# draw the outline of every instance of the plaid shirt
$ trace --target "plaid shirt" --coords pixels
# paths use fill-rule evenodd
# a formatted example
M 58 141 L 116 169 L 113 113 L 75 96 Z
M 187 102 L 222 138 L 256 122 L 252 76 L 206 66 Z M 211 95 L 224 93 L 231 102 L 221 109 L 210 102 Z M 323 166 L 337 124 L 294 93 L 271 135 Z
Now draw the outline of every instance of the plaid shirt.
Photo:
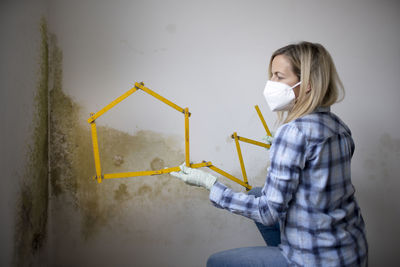
M 283 125 L 277 131 L 270 152 L 271 165 L 268 169 L 267 178 L 260 197 L 235 192 L 218 182 L 213 186 L 210 192 L 210 200 L 217 207 L 226 209 L 234 213 L 245 216 L 265 225 L 271 225 L 279 221 L 281 230 L 281 240 L 280 249 L 291 266 L 366 266 L 368 250 L 364 222 L 354 195 L 355 190 L 351 182 L 350 162 L 354 151 L 354 145 L 350 130 L 337 116 L 330 112 L 330 108 L 319 108 L 314 112 Z

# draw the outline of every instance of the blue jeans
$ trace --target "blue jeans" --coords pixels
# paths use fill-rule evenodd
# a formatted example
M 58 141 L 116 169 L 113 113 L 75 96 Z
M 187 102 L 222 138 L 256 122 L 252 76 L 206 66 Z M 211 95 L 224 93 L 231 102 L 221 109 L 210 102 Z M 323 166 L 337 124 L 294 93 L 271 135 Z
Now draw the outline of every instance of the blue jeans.
M 231 266 L 235 267 L 248 266 L 270 266 L 279 267 L 288 266 L 287 262 L 285 258 L 277 247 L 280 243 L 280 232 L 279 223 L 272 226 L 266 226 L 256 222 L 256 225 L 267 245 L 267 246 L 237 248 L 216 253 L 210 256 L 207 262 L 207 267 L 216 267 Z M 250 195 L 254 195 L 257 197 L 261 196 L 261 188 L 254 188 L 247 193 Z
M 255 223 L 268 247 L 269 246 L 272 247 L 276 247 L 281 243 L 280 234 L 280 227 L 278 222 L 274 225 L 270 226 L 266 226 L 260 223 L 256 222 Z M 253 195 L 257 197 L 260 197 L 262 188 L 258 187 L 251 189 L 248 193 L 249 195 Z

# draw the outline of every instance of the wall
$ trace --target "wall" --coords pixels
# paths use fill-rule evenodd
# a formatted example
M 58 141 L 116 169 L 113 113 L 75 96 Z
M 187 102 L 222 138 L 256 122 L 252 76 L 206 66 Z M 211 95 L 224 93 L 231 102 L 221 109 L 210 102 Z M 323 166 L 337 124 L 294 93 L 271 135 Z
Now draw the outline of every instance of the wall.
M 0 5 L 0 33 L 2 40 L 0 47 L 0 58 L 1 64 L 0 79 L 1 149 L 0 164 L 2 183 L 0 187 L 1 200 L 0 205 L 1 214 L 0 245 L 0 266 L 16 265 L 18 266 L 41 265 L 46 257 L 44 249 L 47 237 L 48 185 L 48 147 L 47 132 L 48 128 L 47 69 L 47 30 L 45 20 L 47 13 L 47 1 L 36 1 L 34 4 L 28 1 L 2 1 Z
M 371 266 L 395 266 L 396 239 L 400 213 L 395 197 L 399 184 L 398 178 L 400 153 L 400 133 L 397 121 L 399 93 L 396 87 L 399 83 L 399 4 L 395 1 L 282 1 L 278 2 L 262 1 L 121 1 L 86 1 L 49 1 L 48 6 L 48 44 L 50 115 L 50 178 L 48 235 L 49 265 L 86 266 L 133 265 L 203 266 L 208 256 L 216 251 L 243 246 L 264 245 L 252 221 L 211 207 L 205 190 L 188 186 L 167 175 L 110 180 L 98 184 L 92 179 L 94 173 L 89 126 L 86 122 L 90 112 L 95 112 L 132 87 L 135 81 L 143 81 L 149 87 L 182 107 L 189 107 L 192 114 L 190 121 L 191 159 L 196 162 L 207 160 L 240 178 L 241 174 L 234 144 L 229 137 L 235 130 L 240 135 L 255 139 L 263 138 L 264 132 L 253 106 L 259 105 L 269 125 L 273 125 L 275 118 L 266 105 L 262 93 L 267 77 L 267 61 L 274 50 L 291 42 L 306 40 L 322 43 L 331 53 L 346 88 L 346 99 L 332 108 L 351 128 L 356 144 L 356 152 L 353 159 L 353 184 L 367 225 Z M 167 166 L 176 166 L 184 160 L 184 116 L 142 92 L 137 92 L 97 120 L 101 158 L 105 172 L 158 169 Z M 262 186 L 268 164 L 268 152 L 243 143 L 242 148 L 247 171 L 251 185 Z M 5 193 L 9 202 L 4 207 L 10 218 L 13 211 L 12 204 L 19 192 L 19 184 L 9 178 L 10 189 Z M 2 91 L 2 102 L 9 110 L 18 111 L 12 104 L 20 101 L 15 90 Z M 13 144 L 23 147 L 22 140 L 30 135 L 28 129 L 20 128 L 20 135 L 13 138 Z M 7 167 L 18 158 L 27 158 L 20 152 L 1 162 Z M 32 69 L 18 69 L 23 64 L 17 61 L 11 73 L 34 73 Z M 24 101 L 26 107 L 33 106 L 31 92 Z M 10 112 L 4 124 L 16 123 Z M 239 190 L 244 190 L 223 178 L 219 179 Z M 2 233 L 11 243 L 12 235 Z M 37 81 L 37 76 L 31 74 L 30 81 Z M 32 29 L 37 39 L 39 35 L 36 27 Z M 24 113 L 17 116 L 29 122 Z M 13 221 L 9 219 L 7 229 L 12 228 Z M 12 131 L 4 132 L 10 140 Z M 7 144 L 7 151 L 12 152 L 11 144 Z M 29 57 L 34 53 L 28 49 Z
M 353 164 L 353 180 L 367 225 L 371 254 L 371 265 L 375 267 L 379 263 L 394 264 L 394 255 L 396 226 L 399 221 L 399 212 L 394 195 L 398 188 L 399 126 L 390 122 L 397 121 L 399 93 L 395 86 L 399 83 L 399 37 L 397 33 L 399 4 L 394 1 L 339 1 L 331 2 L 309 1 L 282 1 L 278 3 L 262 1 L 204 1 L 200 2 L 162 1 L 99 3 L 85 1 L 76 4 L 52 2 L 50 20 L 52 29 L 59 37 L 59 44 L 63 51 L 63 89 L 84 107 L 86 114 L 96 111 L 131 87 L 135 81 L 144 81 L 146 85 L 183 107 L 190 107 L 191 156 L 194 161 L 209 160 L 240 177 L 240 170 L 234 146 L 228 137 L 233 131 L 253 139 L 260 139 L 264 133 L 253 106 L 259 103 L 268 123 L 272 125 L 276 117 L 266 107 L 261 93 L 265 84 L 268 58 L 275 49 L 293 41 L 308 40 L 322 43 L 331 52 L 347 90 L 346 99 L 332 109 L 349 124 L 353 132 L 357 148 Z M 199 193 L 202 198 L 196 201 L 196 206 L 182 207 L 179 214 L 162 215 L 165 222 L 173 219 L 185 230 L 177 234 L 166 222 L 164 227 L 172 235 L 166 235 L 160 228 L 151 230 L 154 236 L 161 237 L 160 242 L 176 236 L 180 240 L 189 233 L 193 235 L 190 242 L 183 240 L 181 251 L 200 255 L 192 259 L 193 265 L 201 265 L 210 252 L 243 245 L 262 245 L 257 235 L 240 233 L 256 231 L 252 224 L 239 218 L 210 209 L 204 193 Z M 98 123 L 136 136 L 143 130 L 183 137 L 183 116 L 139 91 L 100 119 Z M 266 152 L 250 146 L 242 145 L 248 174 L 253 184 L 262 185 L 268 160 Z M 160 244 L 152 251 L 172 265 L 187 262 L 171 256 L 171 245 L 163 249 Z M 135 197 L 138 184 L 145 183 L 152 187 L 151 178 L 124 179 L 128 191 Z M 144 217 L 126 216 L 120 223 L 136 231 L 149 231 L 139 226 Z M 154 155 L 137 167 L 143 169 L 153 157 L 167 158 L 160 148 L 149 147 L 143 153 Z M 170 203 L 186 199 L 178 189 L 180 185 L 171 181 L 173 193 L 167 194 Z M 199 231 L 188 217 L 211 213 L 203 223 L 204 231 Z M 125 214 L 132 211 L 136 201 L 129 200 L 126 208 L 121 207 Z M 151 215 L 142 208 L 141 212 L 151 221 L 162 219 L 155 214 Z M 155 199 L 143 197 L 154 209 L 157 205 Z M 222 221 L 229 223 L 217 231 L 215 225 Z M 121 181 L 111 181 L 95 187 L 102 188 Z M 113 153 L 103 152 L 104 157 L 112 157 Z M 183 150 L 183 142 L 174 147 Z M 197 192 L 196 188 L 181 188 L 190 191 Z M 132 169 L 133 165 L 125 165 L 124 170 Z M 137 242 L 127 241 L 127 248 Z M 159 177 L 160 181 L 166 181 L 167 177 Z M 74 21 L 68 18 L 74 13 Z

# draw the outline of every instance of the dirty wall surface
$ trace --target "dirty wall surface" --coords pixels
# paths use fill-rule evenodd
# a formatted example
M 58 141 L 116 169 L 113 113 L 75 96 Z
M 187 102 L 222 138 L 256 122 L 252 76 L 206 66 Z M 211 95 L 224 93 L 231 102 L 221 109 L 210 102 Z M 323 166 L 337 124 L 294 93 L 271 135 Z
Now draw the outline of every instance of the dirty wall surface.
M 272 3 L 266 0 L 252 4 L 227 1 L 205 1 L 197 3 L 177 1 L 131 1 L 103 2 L 87 1 L 38 1 L 33 4 L 23 0 L 11 6 L 8 1 L 2 1 L 1 32 L 5 40 L 0 54 L 8 66 L 2 68 L 1 111 L 2 127 L 1 136 L 3 152 L 1 163 L 4 171 L 1 206 L 4 219 L 1 231 L 1 263 L 22 265 L 79 266 L 141 265 L 202 266 L 209 255 L 219 250 L 242 246 L 264 245 L 255 226 L 248 220 L 211 207 L 204 189 L 189 187 L 167 175 L 109 180 L 99 184 L 95 181 L 89 126 L 86 122 L 90 112 L 96 111 L 129 88 L 136 81 L 145 81 L 146 85 L 179 104 L 185 103 L 191 110 L 191 155 L 194 160 L 209 160 L 236 176 L 241 176 L 234 145 L 229 137 L 233 133 L 260 140 L 264 133 L 252 106 L 259 103 L 269 125 L 275 120 L 262 98 L 269 56 L 278 47 L 301 40 L 321 42 L 331 52 L 346 89 L 346 99 L 332 109 L 351 127 L 356 146 L 352 169 L 356 193 L 367 225 L 371 266 L 396 266 L 396 239 L 400 215 L 397 200 L 400 149 L 399 128 L 395 122 L 399 111 L 399 36 L 397 32 L 399 5 L 394 1 L 363 1 L 322 3 L 318 1 Z M 102 165 L 105 172 L 148 170 L 179 165 L 183 160 L 183 120 L 175 120 L 175 115 L 166 107 L 142 94 L 135 95 L 99 119 L 98 127 Z M 254 185 L 263 185 L 268 164 L 268 153 L 243 146 L 243 152 L 249 178 Z M 301 14 L 305 15 L 294 24 L 289 20 L 282 22 L 281 13 L 293 18 Z M 50 22 L 47 26 L 38 14 L 44 14 Z
M 90 128 L 80 106 L 70 97 L 63 92 L 62 51 L 58 45 L 56 36 L 51 34 L 50 41 L 50 194 L 50 212 L 49 248 L 51 265 L 98 266 L 122 265 L 155 266 L 203 266 L 209 255 L 228 243 L 232 247 L 244 245 L 247 237 L 257 237 L 256 228 L 251 221 L 213 208 L 208 199 L 208 190 L 189 186 L 169 175 L 165 175 L 105 180 L 100 184 L 94 179 L 95 173 Z M 180 136 L 170 135 L 152 131 L 141 130 L 133 135 L 105 126 L 98 126 L 99 148 L 103 173 L 154 170 L 180 165 L 184 160 L 182 141 Z M 258 244 L 262 244 L 261 237 L 258 237 Z M 216 242 L 221 238 L 225 238 L 224 242 Z

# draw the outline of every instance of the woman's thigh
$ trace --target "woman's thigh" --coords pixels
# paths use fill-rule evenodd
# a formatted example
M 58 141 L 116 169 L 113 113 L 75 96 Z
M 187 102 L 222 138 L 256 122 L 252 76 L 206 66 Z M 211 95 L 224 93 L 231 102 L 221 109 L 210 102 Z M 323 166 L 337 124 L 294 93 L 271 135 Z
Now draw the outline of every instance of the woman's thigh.
M 220 267 L 229 266 L 236 267 L 249 266 L 253 267 L 262 266 L 271 266 L 275 267 L 288 266 L 287 262 L 285 258 L 277 247 L 243 247 L 224 251 L 216 253 L 210 256 L 207 262 L 207 267 Z

